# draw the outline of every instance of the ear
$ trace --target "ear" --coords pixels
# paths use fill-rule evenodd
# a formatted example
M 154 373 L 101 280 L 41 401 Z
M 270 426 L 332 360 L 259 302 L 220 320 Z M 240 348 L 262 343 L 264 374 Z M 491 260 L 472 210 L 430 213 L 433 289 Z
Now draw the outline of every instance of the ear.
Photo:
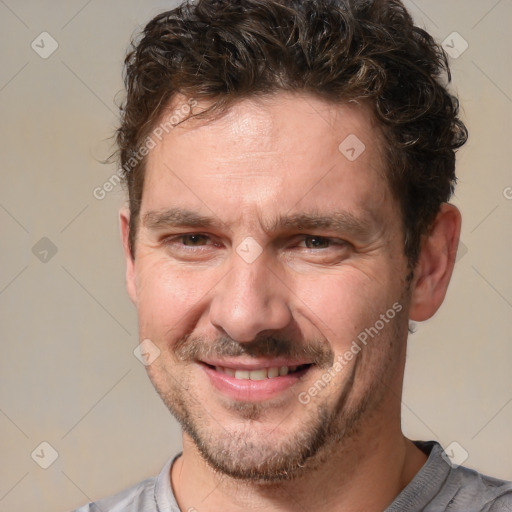
M 119 211 L 120 228 L 126 267 L 126 285 L 129 296 L 133 303 L 137 304 L 137 298 L 135 274 L 135 262 L 131 254 L 129 245 L 130 223 L 130 212 L 128 207 L 124 207 Z
M 461 224 L 461 216 L 459 211 L 453 204 L 443 203 L 430 231 L 423 239 L 418 262 L 415 269 L 411 295 L 410 319 L 416 321 L 423 321 L 432 317 L 438 309 L 444 300 L 455 262 L 459 240 Z

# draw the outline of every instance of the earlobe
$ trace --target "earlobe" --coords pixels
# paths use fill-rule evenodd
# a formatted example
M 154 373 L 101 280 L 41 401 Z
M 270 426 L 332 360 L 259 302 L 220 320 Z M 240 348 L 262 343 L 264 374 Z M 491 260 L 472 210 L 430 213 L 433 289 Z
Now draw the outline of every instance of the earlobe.
M 130 229 L 130 212 L 127 207 L 123 207 L 119 213 L 120 228 L 126 267 L 126 285 L 129 296 L 133 303 L 137 304 L 137 298 L 135 274 L 135 262 L 131 254 L 129 241 Z
M 459 211 L 453 204 L 443 203 L 430 231 L 423 239 L 419 258 L 415 270 L 411 296 L 410 319 L 416 321 L 423 321 L 432 317 L 438 309 L 444 300 L 454 267 L 461 226 L 461 216 Z

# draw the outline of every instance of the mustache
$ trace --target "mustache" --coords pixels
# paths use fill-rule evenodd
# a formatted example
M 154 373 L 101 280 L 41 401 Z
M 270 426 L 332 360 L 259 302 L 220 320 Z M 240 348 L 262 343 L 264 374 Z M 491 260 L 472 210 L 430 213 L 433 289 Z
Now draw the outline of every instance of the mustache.
M 184 362 L 189 362 L 217 357 L 236 357 L 244 355 L 255 357 L 280 357 L 292 359 L 306 360 L 323 368 L 330 368 L 334 363 L 334 354 L 328 342 L 315 339 L 305 343 L 292 340 L 288 337 L 266 336 L 260 337 L 250 342 L 239 342 L 225 335 L 221 335 L 212 341 L 200 336 L 192 336 L 188 334 L 179 339 L 175 344 L 173 352 L 178 360 Z

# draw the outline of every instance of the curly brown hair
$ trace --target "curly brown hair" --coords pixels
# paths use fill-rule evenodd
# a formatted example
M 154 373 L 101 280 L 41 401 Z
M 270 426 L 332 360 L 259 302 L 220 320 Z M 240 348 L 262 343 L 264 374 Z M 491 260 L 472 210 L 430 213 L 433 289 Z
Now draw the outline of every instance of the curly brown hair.
M 130 209 L 130 250 L 135 258 L 135 239 L 143 190 L 146 151 L 141 154 L 141 147 L 172 100 L 179 94 L 198 100 L 208 99 L 212 106 L 205 112 L 226 111 L 233 102 L 246 98 L 283 91 L 303 92 L 338 104 L 352 100 L 364 101 L 370 105 L 385 137 L 384 151 L 390 188 L 401 209 L 404 233 L 404 251 L 412 268 L 418 259 L 422 235 L 428 232 L 442 203 L 449 200 L 455 187 L 455 150 L 467 141 L 467 129 L 458 117 L 459 101 L 446 89 L 451 77 L 446 53 L 426 31 L 414 25 L 411 16 L 399 0 L 188 0 L 175 9 L 158 15 L 147 24 L 138 41 L 133 40 L 125 61 L 125 82 L 127 97 L 121 109 L 122 117 L 116 138 L 123 177 L 128 189 Z

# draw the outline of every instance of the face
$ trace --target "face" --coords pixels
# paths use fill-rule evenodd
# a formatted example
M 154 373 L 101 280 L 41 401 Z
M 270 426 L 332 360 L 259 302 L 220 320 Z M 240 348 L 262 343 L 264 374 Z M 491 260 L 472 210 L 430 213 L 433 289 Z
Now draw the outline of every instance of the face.
M 169 132 L 148 156 L 134 262 L 128 257 L 128 290 L 138 310 L 140 340 L 150 339 L 161 353 L 147 369 L 154 386 L 205 460 L 217 470 L 238 478 L 268 480 L 292 477 L 324 460 L 335 442 L 346 442 L 371 423 L 385 422 L 398 411 L 391 409 L 388 394 L 401 384 L 408 319 L 407 262 L 403 254 L 403 237 L 399 211 L 386 182 L 379 135 L 367 108 L 358 104 L 335 106 L 311 97 L 283 93 L 271 98 L 244 100 L 213 121 L 189 120 Z M 122 215 L 124 236 L 127 240 L 128 215 Z

